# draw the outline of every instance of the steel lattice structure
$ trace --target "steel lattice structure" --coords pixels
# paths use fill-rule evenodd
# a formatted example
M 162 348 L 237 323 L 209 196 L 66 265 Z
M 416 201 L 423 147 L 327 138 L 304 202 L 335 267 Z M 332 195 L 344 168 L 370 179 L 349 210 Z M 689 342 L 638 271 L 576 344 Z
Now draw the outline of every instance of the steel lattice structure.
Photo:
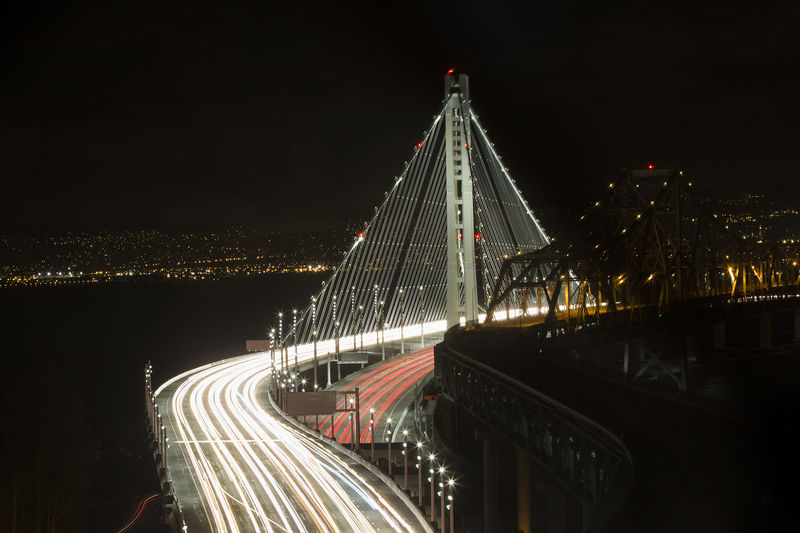
M 445 184 L 447 150 L 465 150 L 474 194 L 475 234 L 475 248 L 479 307 L 485 309 L 488 296 L 504 260 L 510 256 L 529 253 L 546 245 L 549 241 L 469 106 L 463 120 L 463 146 L 446 146 L 445 133 L 446 100 L 401 173 L 394 182 L 363 231 L 359 234 L 330 278 L 297 317 L 296 328 L 292 325 L 285 329 L 282 343 L 308 343 L 321 339 L 344 338 L 362 332 L 376 332 L 380 330 L 444 320 L 446 311 L 446 207 Z

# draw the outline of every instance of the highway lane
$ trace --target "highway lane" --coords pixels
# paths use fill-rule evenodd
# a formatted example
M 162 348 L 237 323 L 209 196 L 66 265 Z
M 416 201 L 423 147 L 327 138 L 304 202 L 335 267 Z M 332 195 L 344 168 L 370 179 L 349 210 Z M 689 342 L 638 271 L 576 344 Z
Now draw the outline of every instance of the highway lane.
M 418 531 L 422 529 L 416 514 L 375 476 L 352 458 L 286 424 L 271 408 L 267 396 L 269 363 L 265 354 L 256 354 L 220 362 L 177 377 L 160 388 L 155 395 L 170 441 L 168 464 L 189 531 Z
M 376 428 L 375 443 L 385 442 L 389 420 L 392 420 L 392 442 L 403 442 L 403 429 L 409 430 L 408 441 L 415 441 L 417 437 L 414 427 L 413 416 L 413 400 L 415 392 L 415 385 L 434 370 L 433 346 L 429 346 L 374 365 L 337 383 L 328 390 L 352 390 L 359 386 L 361 443 L 367 444 L 371 441 L 369 419 L 373 414 Z M 336 438 L 341 444 L 350 444 L 352 440 L 352 419 L 349 413 L 340 413 L 334 417 L 333 427 Z M 331 436 L 331 425 L 329 416 L 320 420 L 320 431 L 327 436 Z M 339 399 L 339 408 L 344 407 L 344 398 Z

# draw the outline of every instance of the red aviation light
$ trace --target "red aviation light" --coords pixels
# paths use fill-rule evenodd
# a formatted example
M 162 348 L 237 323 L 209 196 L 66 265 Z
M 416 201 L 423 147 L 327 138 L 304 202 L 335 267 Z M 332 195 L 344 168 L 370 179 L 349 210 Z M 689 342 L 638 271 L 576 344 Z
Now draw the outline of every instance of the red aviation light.
M 363 238 L 364 234 L 364 232 L 359 232 L 358 235 L 359 238 Z
M 418 149 L 422 147 L 423 143 L 422 142 L 418 142 L 416 146 Z
M 453 74 L 455 69 L 453 68 L 452 68 L 447 71 L 447 73 L 448 75 Z
M 653 164 L 649 164 L 648 167 L 648 169 L 652 170 L 654 167 L 654 165 Z
M 476 239 L 480 239 L 481 238 L 481 234 L 480 233 L 476 233 L 475 236 Z

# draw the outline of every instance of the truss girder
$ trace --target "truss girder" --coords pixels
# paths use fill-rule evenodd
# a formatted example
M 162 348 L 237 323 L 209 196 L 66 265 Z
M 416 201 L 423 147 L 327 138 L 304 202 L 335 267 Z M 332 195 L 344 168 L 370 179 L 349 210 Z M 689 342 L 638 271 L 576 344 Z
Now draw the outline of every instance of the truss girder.
M 733 296 L 753 294 L 784 286 L 797 286 L 800 279 L 797 250 L 779 245 L 749 242 L 725 229 L 694 192 L 693 185 L 681 172 L 668 170 L 624 171 L 616 182 L 610 183 L 605 195 L 586 210 L 572 231 L 564 238 L 545 247 L 518 257 L 508 258 L 502 265 L 487 314 L 490 323 L 505 306 L 516 300 L 527 300 L 534 294 L 547 297 L 547 322 L 552 325 L 551 334 L 577 329 L 589 319 L 595 320 L 600 308 L 616 318 L 609 322 L 630 321 L 642 316 L 642 308 L 655 308 L 659 313 L 687 300 L 723 295 Z M 583 308 L 565 328 L 555 316 L 555 301 L 564 304 L 564 300 L 554 300 L 545 281 L 570 280 L 569 288 L 570 302 Z M 596 308 L 592 318 L 588 306 Z

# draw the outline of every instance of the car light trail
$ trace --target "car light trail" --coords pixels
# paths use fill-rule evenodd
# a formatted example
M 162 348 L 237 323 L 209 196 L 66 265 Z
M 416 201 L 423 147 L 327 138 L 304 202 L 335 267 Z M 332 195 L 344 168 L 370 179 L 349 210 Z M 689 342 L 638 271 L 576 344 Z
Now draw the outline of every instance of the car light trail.
M 163 405 L 168 430 L 174 433 L 169 452 L 170 469 L 189 529 L 238 532 L 324 531 L 414 531 L 422 529 L 416 515 L 376 478 L 371 481 L 351 466 L 352 462 L 317 440 L 286 424 L 268 406 L 266 387 L 270 365 L 265 354 L 255 354 L 204 367 L 181 376 L 157 390 L 157 401 Z
M 433 347 L 428 347 L 402 357 L 394 359 L 376 368 L 365 372 L 357 378 L 347 383 L 348 390 L 359 386 L 361 425 L 360 443 L 370 443 L 369 423 L 372 408 L 376 423 L 381 420 L 386 412 L 399 397 L 412 391 L 416 383 L 434 370 Z M 352 424 L 349 413 L 341 413 L 334 417 L 333 431 L 338 443 L 347 444 L 352 442 Z M 319 430 L 326 435 L 330 435 L 330 418 L 320 421 Z M 343 397 L 338 404 L 340 408 L 344 407 Z M 401 435 L 398 431 L 394 435 Z

